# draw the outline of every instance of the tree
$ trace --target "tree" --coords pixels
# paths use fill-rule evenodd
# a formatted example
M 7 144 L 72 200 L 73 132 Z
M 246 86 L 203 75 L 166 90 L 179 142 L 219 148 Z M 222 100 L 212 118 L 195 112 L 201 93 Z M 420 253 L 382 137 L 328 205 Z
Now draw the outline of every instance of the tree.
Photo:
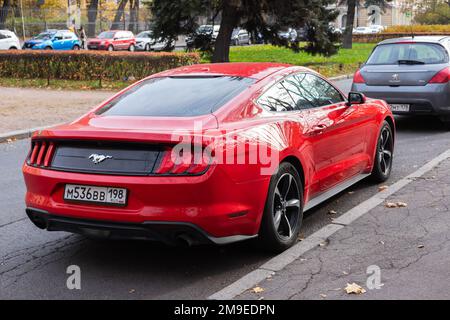
M 6 22 L 9 12 L 11 5 L 11 1 L 9 0 L 3 0 L 3 3 L 1 7 L 0 8 L 0 29 L 5 29 L 5 26 Z
M 94 37 L 96 32 L 96 26 L 98 11 L 99 4 L 99 0 L 90 0 L 87 7 L 88 13 L 87 11 L 88 22 L 87 35 L 90 37 Z
M 341 0 L 338 4 L 347 4 L 347 18 L 346 25 L 343 37 L 343 48 L 351 49 L 353 41 L 353 32 L 354 22 L 356 7 L 361 5 L 361 0 Z M 384 13 L 389 2 L 393 0 L 365 0 L 363 6 L 367 8 L 373 5 L 379 6 Z
M 128 0 L 121 0 L 118 7 L 111 27 L 112 30 L 119 29 L 124 29 L 123 25 L 121 24 L 122 16 L 124 16 L 124 11 Z
M 416 23 L 429 25 L 436 24 L 450 24 L 450 1 L 434 0 L 426 0 L 418 4 L 418 12 L 415 16 L 414 20 Z
M 193 35 L 198 26 L 196 17 L 211 17 L 211 23 L 216 24 L 217 17 L 221 17 L 220 30 L 213 44 L 212 62 L 229 62 L 229 50 L 233 28 L 242 27 L 252 34 L 261 34 L 265 40 L 276 45 L 288 47 L 298 52 L 302 50 L 314 54 L 332 55 L 337 52 L 339 36 L 330 28 L 330 22 L 334 21 L 337 16 L 337 11 L 328 8 L 333 0 L 155 0 L 149 4 L 154 18 L 152 28 L 155 38 L 160 38 L 170 44 L 180 35 Z M 306 27 L 306 46 L 301 46 L 299 42 L 291 42 L 279 36 L 279 31 L 286 27 L 297 28 Z

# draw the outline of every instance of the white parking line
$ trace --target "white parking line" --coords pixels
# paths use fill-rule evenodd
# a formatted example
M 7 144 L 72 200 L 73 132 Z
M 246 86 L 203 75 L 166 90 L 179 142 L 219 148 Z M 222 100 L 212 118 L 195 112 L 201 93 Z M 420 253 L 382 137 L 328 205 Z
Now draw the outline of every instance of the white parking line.
M 387 198 L 407 185 L 416 179 L 422 176 L 450 157 L 450 149 L 449 149 L 433 159 L 411 174 L 403 178 L 387 188 L 386 190 L 380 192 L 356 206 L 326 226 L 284 252 L 276 256 L 255 270 L 244 276 L 230 285 L 208 297 L 209 300 L 229 300 L 252 288 L 271 275 L 283 269 L 288 265 L 310 250 L 317 247 L 330 236 L 364 215 L 387 199 Z

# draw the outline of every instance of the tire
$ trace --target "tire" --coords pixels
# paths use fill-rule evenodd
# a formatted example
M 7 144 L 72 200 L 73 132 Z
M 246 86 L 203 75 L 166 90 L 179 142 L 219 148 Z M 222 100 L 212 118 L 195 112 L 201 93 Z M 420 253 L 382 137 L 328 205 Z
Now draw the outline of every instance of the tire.
M 374 182 L 380 183 L 386 181 L 390 176 L 392 169 L 393 158 L 394 144 L 394 138 L 393 134 L 392 129 L 387 121 L 384 121 L 380 130 L 378 138 L 377 146 L 375 154 L 373 170 L 372 169 L 371 177 Z
M 129 46 L 128 51 L 133 52 L 135 51 L 135 47 L 133 44 Z
M 80 50 L 80 46 L 76 45 L 74 45 L 72 49 L 73 50 Z
M 151 47 L 149 43 L 148 42 L 145 46 L 145 49 L 144 50 L 148 52 L 152 51 L 151 50 Z
M 264 211 L 261 223 L 259 241 L 264 250 L 278 253 L 283 251 L 294 245 L 297 241 L 303 218 L 303 186 L 299 174 L 293 165 L 287 162 L 282 162 L 278 170 L 271 178 Z
M 18 49 L 14 46 L 12 47 L 10 47 L 9 50 L 16 50 Z
M 109 45 L 107 49 L 107 51 L 111 52 L 114 51 L 114 47 L 111 45 Z
M 52 47 L 48 46 L 47 47 L 46 46 L 44 50 L 52 50 Z

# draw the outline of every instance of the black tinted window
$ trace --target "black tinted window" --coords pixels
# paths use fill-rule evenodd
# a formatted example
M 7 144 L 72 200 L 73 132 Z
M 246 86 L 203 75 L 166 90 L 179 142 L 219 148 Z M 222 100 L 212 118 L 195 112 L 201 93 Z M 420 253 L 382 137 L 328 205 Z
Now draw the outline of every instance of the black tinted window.
M 401 61 L 417 61 L 426 64 L 439 64 L 448 62 L 448 55 L 445 49 L 441 45 L 430 43 L 396 43 L 394 44 L 387 44 L 378 46 L 371 55 L 367 63 L 371 65 L 390 65 L 397 64 Z
M 259 104 L 269 110 L 274 111 L 286 111 L 307 109 L 317 107 L 338 103 L 343 101 L 342 94 L 326 81 L 314 75 L 305 73 L 290 76 L 278 83 L 263 94 L 258 101 Z
M 129 90 L 112 101 L 99 111 L 97 114 L 125 116 L 177 116 L 182 117 L 203 115 L 215 111 L 251 85 L 254 81 L 253 79 L 236 77 L 161 77 L 147 80 Z

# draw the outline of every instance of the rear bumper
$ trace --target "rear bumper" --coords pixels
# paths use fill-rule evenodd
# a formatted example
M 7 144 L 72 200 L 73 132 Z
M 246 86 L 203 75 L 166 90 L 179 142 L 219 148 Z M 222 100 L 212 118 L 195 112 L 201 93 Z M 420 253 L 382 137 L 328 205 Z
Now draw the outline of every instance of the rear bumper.
M 138 225 L 162 222 L 193 225 L 204 231 L 211 238 L 226 238 L 236 236 L 254 236 L 258 233 L 266 198 L 270 177 L 254 178 L 259 171 L 252 171 L 251 167 L 235 165 L 227 169 L 227 165 L 213 167 L 206 173 L 200 176 L 178 177 L 130 176 L 118 176 L 67 172 L 43 169 L 29 166 L 25 164 L 23 170 L 27 191 L 25 199 L 26 206 L 56 216 L 74 219 L 101 221 Z M 68 202 L 63 199 L 65 184 L 119 187 L 128 189 L 128 202 L 126 207 L 117 207 L 94 204 Z M 212 241 L 220 244 L 221 239 Z
M 175 245 L 184 244 L 188 245 L 213 244 L 219 245 L 251 239 L 257 236 L 236 235 L 227 237 L 213 237 L 203 230 L 194 224 L 177 222 L 168 222 L 148 221 L 141 223 L 123 223 L 72 218 L 48 213 L 47 211 L 27 207 L 26 212 L 31 221 L 38 227 L 50 231 L 64 231 L 94 237 L 116 240 L 145 240 L 162 242 L 169 245 Z
M 389 104 L 410 104 L 410 112 L 393 112 L 397 114 L 421 114 L 444 115 L 450 115 L 450 84 L 428 84 L 424 86 L 403 86 L 399 87 L 383 86 L 369 86 L 365 84 L 352 84 L 352 91 L 360 92 L 371 98 L 379 99 L 383 99 Z

